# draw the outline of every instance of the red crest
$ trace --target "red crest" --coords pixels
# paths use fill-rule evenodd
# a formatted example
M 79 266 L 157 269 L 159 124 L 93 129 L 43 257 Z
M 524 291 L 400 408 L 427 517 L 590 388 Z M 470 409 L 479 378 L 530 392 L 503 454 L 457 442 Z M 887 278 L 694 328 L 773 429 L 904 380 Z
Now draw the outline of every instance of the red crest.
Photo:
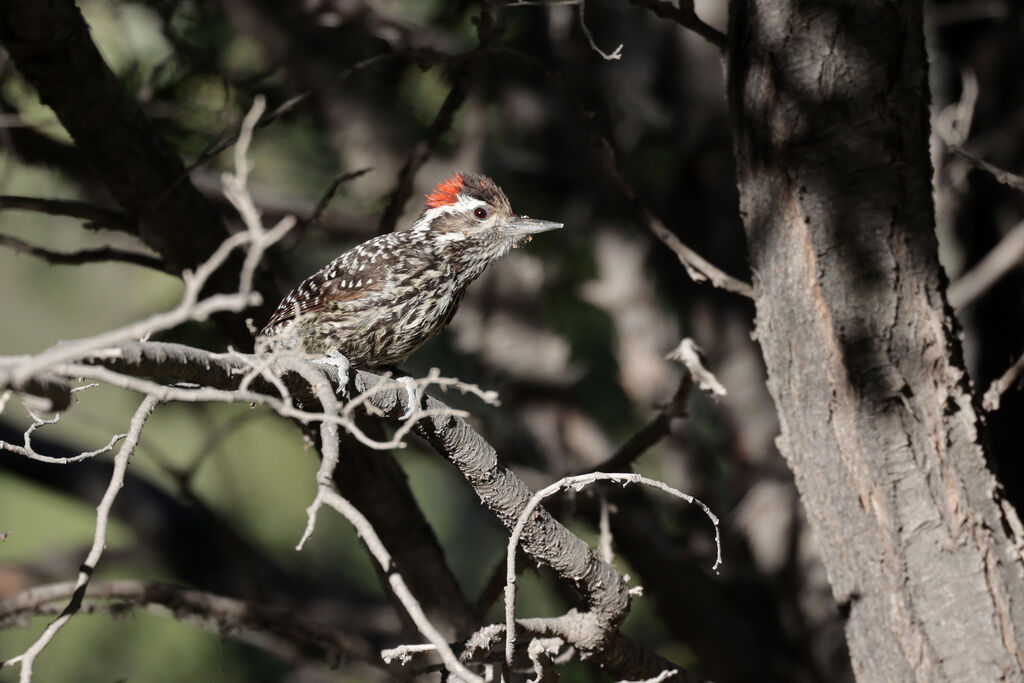
M 451 205 L 457 202 L 457 197 L 464 185 L 462 174 L 456 173 L 451 177 L 444 181 L 438 184 L 431 194 L 426 195 L 426 203 L 430 208 Z

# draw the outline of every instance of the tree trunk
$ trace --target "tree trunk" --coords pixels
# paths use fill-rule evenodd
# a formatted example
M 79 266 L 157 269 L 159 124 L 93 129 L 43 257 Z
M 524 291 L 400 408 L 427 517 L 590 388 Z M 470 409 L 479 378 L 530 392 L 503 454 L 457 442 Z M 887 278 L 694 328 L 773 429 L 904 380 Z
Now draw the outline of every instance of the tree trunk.
M 977 416 L 937 258 L 931 190 L 927 74 L 921 1 L 777 3 L 773 0 L 733 0 L 730 20 L 729 97 L 734 129 L 741 205 L 756 288 L 757 328 L 781 425 L 780 447 L 794 473 L 840 608 L 848 615 L 847 634 L 855 672 L 861 680 L 987 681 L 1024 679 L 1024 592 L 1019 523 L 987 465 Z

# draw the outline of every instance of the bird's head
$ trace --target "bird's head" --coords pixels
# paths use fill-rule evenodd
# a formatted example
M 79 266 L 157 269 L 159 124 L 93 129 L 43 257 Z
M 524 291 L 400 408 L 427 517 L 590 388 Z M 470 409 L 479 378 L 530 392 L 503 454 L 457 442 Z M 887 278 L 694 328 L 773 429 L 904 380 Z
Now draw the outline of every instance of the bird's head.
M 564 227 L 562 223 L 534 219 L 514 213 L 506 196 L 493 180 L 483 175 L 467 173 L 457 173 L 438 185 L 426 197 L 426 206 L 412 229 L 430 233 L 434 241 L 453 245 L 460 244 L 486 247 L 493 257 L 503 254 L 513 247 L 529 239 L 532 235 Z

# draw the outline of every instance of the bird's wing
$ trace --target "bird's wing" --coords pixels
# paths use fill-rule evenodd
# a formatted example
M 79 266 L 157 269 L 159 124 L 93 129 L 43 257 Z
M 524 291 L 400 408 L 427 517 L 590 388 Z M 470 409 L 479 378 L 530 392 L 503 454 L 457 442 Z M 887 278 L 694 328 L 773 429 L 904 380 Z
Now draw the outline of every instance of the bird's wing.
M 264 329 L 269 330 L 296 317 L 324 310 L 327 306 L 348 302 L 367 304 L 386 289 L 390 273 L 384 245 L 375 245 L 372 240 L 343 254 L 325 267 L 302 282 L 281 302 Z

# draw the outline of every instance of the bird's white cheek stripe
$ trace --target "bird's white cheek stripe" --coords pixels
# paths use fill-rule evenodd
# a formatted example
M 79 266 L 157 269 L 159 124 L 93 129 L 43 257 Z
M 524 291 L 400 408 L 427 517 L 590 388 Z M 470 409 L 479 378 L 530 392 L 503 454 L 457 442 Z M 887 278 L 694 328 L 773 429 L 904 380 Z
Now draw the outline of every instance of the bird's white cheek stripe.
M 460 195 L 458 200 L 454 203 L 440 206 L 432 208 L 425 212 L 420 220 L 413 226 L 413 230 L 420 229 L 425 229 L 431 224 L 433 220 L 441 216 L 463 211 L 467 212 L 480 206 L 486 206 L 485 202 L 481 200 L 463 195 Z

